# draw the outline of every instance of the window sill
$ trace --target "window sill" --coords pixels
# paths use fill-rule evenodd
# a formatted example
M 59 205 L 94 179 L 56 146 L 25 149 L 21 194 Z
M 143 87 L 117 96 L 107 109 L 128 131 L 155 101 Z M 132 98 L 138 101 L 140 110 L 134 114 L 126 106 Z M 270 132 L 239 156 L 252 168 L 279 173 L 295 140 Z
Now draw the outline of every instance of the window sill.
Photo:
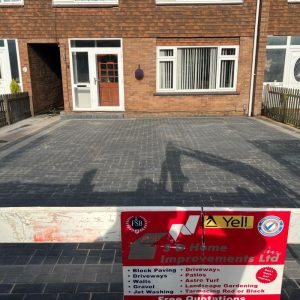
M 159 92 L 152 94 L 155 96 L 197 96 L 214 95 L 221 95 L 219 96 L 228 95 L 240 95 L 240 93 L 236 91 L 217 91 L 215 92 L 183 92 Z
M 244 0 L 204 0 L 192 1 L 182 0 L 184 1 L 176 0 L 156 0 L 156 4 L 157 6 L 176 5 L 232 5 L 243 4 L 244 2 Z
M 13 8 L 20 7 L 24 7 L 24 3 L 20 3 L 14 4 L 11 3 L 3 4 L 4 3 L 0 4 L 0 8 Z
M 120 5 L 116 4 L 53 4 L 52 6 L 56 8 L 100 8 L 116 8 Z

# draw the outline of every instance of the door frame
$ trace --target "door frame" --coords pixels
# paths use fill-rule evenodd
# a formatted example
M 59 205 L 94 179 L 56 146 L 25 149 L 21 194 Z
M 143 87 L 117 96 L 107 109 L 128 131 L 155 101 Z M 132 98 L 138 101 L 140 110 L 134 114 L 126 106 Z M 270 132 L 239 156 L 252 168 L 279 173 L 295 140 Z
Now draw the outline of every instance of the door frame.
M 69 41 L 69 50 L 71 79 L 72 95 L 73 111 L 104 111 L 108 112 L 125 111 L 124 90 L 124 78 L 123 55 L 123 42 L 121 38 L 70 38 Z M 97 55 L 105 55 L 107 54 L 112 54 L 117 55 L 118 59 L 119 88 L 119 106 L 109 106 L 103 107 L 99 106 L 99 99 L 98 82 L 93 79 L 97 77 Z M 91 99 L 91 108 L 76 108 L 75 103 L 74 80 L 73 68 L 72 53 L 75 52 L 88 52 L 89 66 L 90 91 Z M 71 40 L 120 40 L 121 47 L 107 48 L 102 48 L 98 47 L 92 48 L 85 47 L 75 48 L 76 47 L 71 48 Z
M 10 84 L 12 79 L 11 72 L 11 68 L 9 55 L 8 44 L 7 40 L 14 40 L 15 42 L 16 48 L 17 62 L 19 74 L 19 78 L 20 82 L 18 83 L 20 88 L 20 91 L 23 91 L 23 84 L 21 68 L 20 56 L 19 49 L 19 45 L 18 40 L 13 38 L 11 39 L 3 39 L 0 37 L 1 40 L 4 40 L 4 47 L 0 47 L 0 54 L 3 54 L 4 59 L 2 61 L 2 66 L 3 70 L 4 78 L 7 78 L 4 81 L 5 93 L 9 94 L 10 92 Z
M 288 58 L 286 68 L 286 76 L 285 81 L 289 88 L 295 88 L 299 89 L 300 87 L 300 82 L 295 83 L 294 76 L 294 54 L 296 54 L 300 59 L 300 48 L 291 48 L 288 54 Z

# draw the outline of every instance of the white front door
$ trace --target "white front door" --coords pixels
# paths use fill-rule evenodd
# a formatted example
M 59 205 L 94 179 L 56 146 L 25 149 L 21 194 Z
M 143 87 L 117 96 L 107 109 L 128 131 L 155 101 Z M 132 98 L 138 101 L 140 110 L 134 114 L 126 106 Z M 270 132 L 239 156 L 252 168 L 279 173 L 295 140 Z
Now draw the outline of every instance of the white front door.
M 122 47 L 112 48 L 107 47 L 103 48 L 81 48 L 71 47 L 72 70 L 73 102 L 73 110 L 78 111 L 124 111 L 124 90 L 123 67 Z
M 290 54 L 289 64 L 288 71 L 288 86 L 291 88 L 300 88 L 300 50 L 292 50 Z
M 1 51 L 0 49 L 0 94 L 4 94 L 9 93 L 10 74 L 9 64 L 7 62 L 7 54 L 5 51 Z

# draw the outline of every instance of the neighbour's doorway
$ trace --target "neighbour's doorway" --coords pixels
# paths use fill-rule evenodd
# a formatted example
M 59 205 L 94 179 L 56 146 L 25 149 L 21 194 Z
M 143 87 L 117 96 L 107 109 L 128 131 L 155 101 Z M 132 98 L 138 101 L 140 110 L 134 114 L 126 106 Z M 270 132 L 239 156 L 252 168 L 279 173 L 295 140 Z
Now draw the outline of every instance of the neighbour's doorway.
M 30 74 L 32 87 L 32 95 L 33 109 L 34 113 L 50 112 L 62 110 L 64 109 L 61 66 L 60 52 L 58 44 L 42 43 L 44 44 L 28 44 L 28 50 Z
M 9 93 L 10 92 L 9 87 L 10 81 L 11 79 L 9 70 L 10 70 L 8 62 L 8 57 L 7 53 L 3 50 L 0 49 L 0 95 L 3 94 Z

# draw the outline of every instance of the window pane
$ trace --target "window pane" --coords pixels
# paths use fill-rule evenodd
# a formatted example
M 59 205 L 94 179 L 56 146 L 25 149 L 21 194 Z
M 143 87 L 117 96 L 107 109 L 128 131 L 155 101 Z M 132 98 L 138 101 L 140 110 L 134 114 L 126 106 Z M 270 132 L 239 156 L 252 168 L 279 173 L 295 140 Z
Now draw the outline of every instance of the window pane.
M 217 48 L 184 48 L 182 49 L 178 49 L 177 60 L 177 71 L 178 75 L 177 80 L 177 88 L 180 90 L 216 89 L 217 59 Z
M 236 49 L 234 48 L 223 48 L 221 52 L 222 55 L 235 55 L 236 51 Z
M 95 45 L 96 41 L 94 40 L 72 40 L 71 43 L 71 47 L 79 47 L 77 48 L 84 47 L 95 47 Z
M 300 36 L 292 36 L 291 39 L 291 45 L 300 45 Z
M 89 77 L 88 55 L 88 53 L 86 52 L 75 52 L 77 53 L 73 53 L 73 68 L 74 82 L 75 84 L 80 83 L 88 83 L 90 82 Z
M 121 47 L 121 43 L 120 40 L 99 40 L 97 41 L 96 42 L 96 46 L 99 47 Z
M 160 56 L 173 56 L 173 50 L 167 49 L 163 49 L 165 50 L 160 50 L 159 53 Z
M 160 62 L 159 65 L 159 72 L 160 76 L 159 83 L 159 88 L 162 89 L 172 89 L 173 87 L 173 63 L 172 61 L 169 61 L 165 62 Z
M 0 47 L 4 47 L 4 40 L 0 40 Z
M 264 77 L 264 82 L 282 82 L 283 80 L 286 51 L 285 49 L 267 49 L 267 54 L 265 70 Z
M 230 88 L 234 87 L 234 77 L 235 61 L 227 60 L 223 60 L 222 62 L 221 60 L 220 79 L 220 88 Z
M 19 68 L 17 55 L 16 44 L 15 40 L 7 40 L 9 53 L 9 57 L 11 70 L 11 75 L 12 79 L 14 79 L 19 83 L 20 81 Z
M 286 45 L 287 43 L 287 36 L 269 36 L 267 39 L 267 45 Z
M 98 47 L 104 47 L 102 48 L 109 47 L 121 47 L 121 41 L 119 40 L 72 40 L 71 43 L 71 47 L 76 47 L 80 48 L 85 47 L 91 48 Z

